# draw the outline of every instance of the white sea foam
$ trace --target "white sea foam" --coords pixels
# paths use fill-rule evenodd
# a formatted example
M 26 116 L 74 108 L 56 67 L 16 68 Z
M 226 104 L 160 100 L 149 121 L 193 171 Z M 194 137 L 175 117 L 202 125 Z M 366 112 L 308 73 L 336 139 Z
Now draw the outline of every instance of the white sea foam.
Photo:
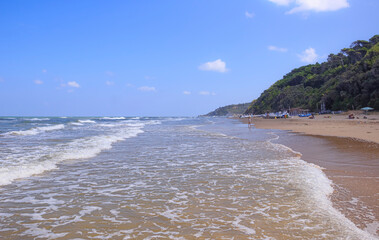
M 146 121 L 141 122 L 143 121 L 129 120 L 124 120 L 116 123 L 120 124 L 124 124 L 125 126 L 129 126 L 138 127 L 146 125 L 144 124 L 153 125 L 158 125 L 162 123 L 162 121 L 158 120 L 151 120 L 144 122 Z
M 24 226 L 28 228 L 22 235 L 31 237 L 30 236 L 30 235 L 35 236 L 39 238 L 50 239 L 54 239 L 61 238 L 67 235 L 69 233 L 53 233 L 51 229 L 49 230 L 45 228 L 40 228 L 38 225 L 38 223 L 34 223 L 32 224 L 24 224 Z
M 106 135 L 89 137 L 85 138 L 77 139 L 71 142 L 67 147 L 67 151 L 61 152 L 59 153 L 61 160 L 78 159 L 82 159 L 94 157 L 102 151 L 108 149 L 110 149 L 113 143 L 119 141 L 123 140 L 127 138 L 134 137 L 143 132 L 141 129 L 130 129 L 122 131 L 118 134 L 112 135 Z
M 374 222 L 367 224 L 366 229 L 365 227 L 365 231 L 366 231 L 374 235 L 379 229 L 379 222 L 375 221 Z
M 99 124 L 96 126 L 105 127 L 114 127 L 119 125 L 116 124 Z
M 34 163 L 24 164 L 20 166 L 15 166 L 1 167 L 0 170 L 0 185 L 6 185 L 11 183 L 16 179 L 25 178 L 35 174 L 40 174 L 47 170 L 51 170 L 56 168 L 56 164 L 52 161 L 43 161 L 45 162 L 38 163 Z
M 103 117 L 99 119 L 108 120 L 123 120 L 127 118 L 124 117 Z
M 167 208 L 165 212 L 160 213 L 160 215 L 167 218 L 171 221 L 179 221 L 180 217 L 177 213 L 177 209 L 169 209 Z
M 241 231 L 249 235 L 253 235 L 256 234 L 256 231 L 253 229 L 239 223 L 242 221 L 241 218 L 242 217 L 247 217 L 244 215 L 240 215 L 242 216 L 237 216 L 233 222 L 232 221 L 233 226 L 234 226 Z
M 64 124 L 57 124 L 59 125 L 55 125 L 43 127 L 36 128 L 42 131 L 50 131 L 62 129 L 64 128 Z
M 64 124 L 60 124 L 56 125 L 51 125 L 47 126 L 39 127 L 32 128 L 27 130 L 13 131 L 6 133 L 3 134 L 5 135 L 22 135 L 20 136 L 34 135 L 49 131 L 59 130 L 64 128 L 65 127 Z
M 328 178 L 319 166 L 305 161 L 301 159 L 301 153 L 297 152 L 290 148 L 284 145 L 270 142 L 273 140 L 279 139 L 279 135 L 274 138 L 267 141 L 273 146 L 275 150 L 289 151 L 293 152 L 296 156 L 285 160 L 290 164 L 296 166 L 296 169 L 293 174 L 289 177 L 288 181 L 293 184 L 302 187 L 305 192 L 308 199 L 311 203 L 313 207 L 331 215 L 340 223 L 344 226 L 346 230 L 359 239 L 375 239 L 375 237 L 369 233 L 360 229 L 333 206 L 330 197 L 334 190 L 332 186 L 333 185 L 332 181 Z
M 78 213 L 82 216 L 88 215 L 95 211 L 101 210 L 102 209 L 101 207 L 93 206 L 86 206 L 82 209 L 84 210 L 82 210 Z
M 180 121 L 188 119 L 189 118 L 182 118 L 176 117 L 178 118 L 167 118 L 164 120 L 169 121 Z
M 300 159 L 299 154 L 295 154 L 283 146 L 262 142 L 253 142 L 238 138 L 229 139 L 224 137 L 191 130 L 184 126 L 174 126 L 170 123 L 161 127 L 153 126 L 140 138 L 117 145 L 117 151 L 100 156 L 88 162 L 73 162 L 47 177 L 40 177 L 18 182 L 9 188 L 18 187 L 19 191 L 6 191 L 0 200 L 5 207 L 5 213 L 12 214 L 0 228 L 9 228 L 12 222 L 22 221 L 22 226 L 9 233 L 18 238 L 29 238 L 45 236 L 41 238 L 60 238 L 51 234 L 62 234 L 79 225 L 83 226 L 77 235 L 85 238 L 92 235 L 102 239 L 128 238 L 135 239 L 141 236 L 146 239 L 183 239 L 190 234 L 196 238 L 230 238 L 230 231 L 238 231 L 240 238 L 262 239 L 295 238 L 306 238 L 310 236 L 317 236 L 323 239 L 365 239 L 362 235 L 346 227 L 346 223 L 335 216 L 327 196 L 333 191 L 331 183 L 319 168 Z M 101 149 L 111 148 L 112 142 L 122 139 L 131 132 L 141 130 L 143 125 L 137 121 L 123 120 L 107 123 L 115 126 L 103 128 L 98 124 L 93 124 L 77 127 L 79 135 L 77 139 L 55 145 L 58 149 L 54 152 L 42 149 L 40 153 L 49 152 L 49 159 L 57 159 L 56 166 L 60 167 L 59 161 L 84 158 L 96 154 Z M 74 200 L 85 196 L 87 201 L 69 201 L 67 194 L 72 195 Z M 91 227 L 105 222 L 108 226 L 105 230 Z M 36 188 L 35 179 L 42 187 Z M 16 208 L 6 210 L 7 205 Z M 120 225 L 125 226 L 124 231 L 119 229 Z M 67 126 L 67 132 L 72 133 L 71 129 Z M 42 154 L 38 159 L 45 161 Z M 223 229 L 230 229 L 223 235 Z M 84 135 L 88 129 L 90 136 Z M 44 227 L 50 231 L 44 233 Z
M 111 148 L 113 143 L 129 138 L 134 137 L 143 132 L 142 127 L 143 129 L 144 124 L 139 124 L 137 128 L 136 123 L 134 127 L 128 126 L 124 127 L 109 135 L 102 135 L 79 138 L 67 143 L 57 145 L 53 149 L 49 149 L 46 147 L 41 147 L 41 149 L 30 154 L 33 159 L 22 160 L 20 164 L 5 166 L 0 168 L 0 185 L 6 185 L 12 183 L 14 180 L 24 178 L 50 170 L 57 168 L 57 164 L 63 161 L 69 160 L 84 159 L 93 157 L 97 155 L 102 151 Z M 52 126 L 50 126 L 49 130 L 53 130 Z M 48 160 L 41 161 L 41 159 L 46 159 Z M 58 130 L 58 127 L 54 128 Z
M 344 216 L 341 212 L 334 208 L 332 203 L 330 197 L 334 190 L 332 186 L 332 181 L 327 178 L 327 177 L 318 166 L 304 161 L 299 159 L 297 164 L 300 164 L 304 170 L 304 174 L 300 174 L 295 177 L 297 183 L 301 182 L 303 186 L 305 191 L 309 194 L 311 201 L 314 201 L 314 207 L 321 209 L 322 211 L 331 215 L 349 231 L 353 235 L 359 239 L 376 239 L 373 235 L 360 229 L 352 222 Z
M 85 124 L 78 122 L 72 122 L 69 124 L 77 126 L 81 126 Z
M 29 118 L 26 120 L 33 121 L 46 121 L 51 119 L 49 118 L 30 118 L 29 120 Z
M 81 123 L 97 123 L 95 121 L 87 119 L 88 120 L 77 120 Z

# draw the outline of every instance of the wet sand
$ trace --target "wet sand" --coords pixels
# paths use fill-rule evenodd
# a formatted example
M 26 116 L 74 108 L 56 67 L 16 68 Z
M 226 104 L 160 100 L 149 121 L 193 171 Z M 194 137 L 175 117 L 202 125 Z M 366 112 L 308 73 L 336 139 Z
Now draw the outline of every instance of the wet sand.
M 375 119 L 363 121 L 358 119 L 350 120 L 345 120 L 346 116 L 339 116 L 337 117 L 317 120 L 311 119 L 254 119 L 253 122 L 256 128 L 289 130 L 293 131 L 279 131 L 280 138 L 277 142 L 285 145 L 302 154 L 302 159 L 306 161 L 322 167 L 325 173 L 333 182 L 335 190 L 331 197 L 333 203 L 342 213 L 359 227 L 379 237 L 379 122 Z M 373 131 L 372 135 L 366 134 Z M 247 122 L 246 118 L 243 122 Z
M 377 236 L 379 235 L 379 145 L 355 140 L 347 138 L 334 137 L 314 136 L 283 132 L 277 142 L 292 148 L 294 150 L 302 153 L 302 159 L 306 161 L 322 167 L 325 173 L 333 182 L 335 190 L 331 197 L 334 205 L 338 209 L 347 217 L 359 227 Z

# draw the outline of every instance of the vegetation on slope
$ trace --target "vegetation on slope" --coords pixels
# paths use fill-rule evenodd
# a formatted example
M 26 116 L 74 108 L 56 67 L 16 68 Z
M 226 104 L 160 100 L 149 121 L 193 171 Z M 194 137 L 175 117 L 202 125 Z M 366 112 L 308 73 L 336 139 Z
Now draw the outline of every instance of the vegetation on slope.
M 242 104 L 235 104 L 222 107 L 218 108 L 215 110 L 203 116 L 226 116 L 236 114 L 243 114 L 247 109 L 250 105 L 252 103 L 244 103 Z
M 314 111 L 321 111 L 320 104 L 325 103 L 326 110 L 344 110 L 357 109 L 368 106 L 373 108 L 379 111 L 379 35 L 376 35 L 368 41 L 359 40 L 352 43 L 350 48 L 343 48 L 339 54 L 330 54 L 326 62 L 313 64 L 301 67 L 293 70 L 262 93 L 258 99 L 251 103 L 245 113 L 250 114 L 252 113 L 257 114 L 268 112 L 274 112 L 295 107 L 307 109 Z

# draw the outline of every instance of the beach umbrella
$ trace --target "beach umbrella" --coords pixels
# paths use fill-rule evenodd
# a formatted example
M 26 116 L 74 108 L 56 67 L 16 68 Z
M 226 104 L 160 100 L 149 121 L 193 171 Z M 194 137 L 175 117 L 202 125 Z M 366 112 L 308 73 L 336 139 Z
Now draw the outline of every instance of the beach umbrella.
M 363 107 L 365 108 L 361 108 L 361 110 L 365 111 L 366 115 L 368 110 L 369 111 L 374 110 L 374 108 L 368 107 Z

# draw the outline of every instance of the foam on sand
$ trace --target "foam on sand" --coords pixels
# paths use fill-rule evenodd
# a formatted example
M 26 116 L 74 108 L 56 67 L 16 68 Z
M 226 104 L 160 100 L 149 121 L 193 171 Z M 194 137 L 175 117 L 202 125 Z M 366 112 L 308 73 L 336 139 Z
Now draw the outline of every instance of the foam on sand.
M 247 217 L 245 216 L 237 216 L 233 222 L 232 221 L 233 226 L 240 230 L 241 231 L 249 235 L 253 235 L 257 233 L 256 232 L 255 230 L 244 225 L 239 222 L 243 221 L 241 219 L 241 217 Z
M 375 237 L 368 232 L 360 229 L 339 211 L 333 207 L 333 203 L 331 202 L 330 197 L 334 190 L 332 181 L 328 178 L 319 166 L 305 161 L 301 159 L 301 154 L 284 145 L 270 142 L 272 139 L 267 142 L 271 144 L 276 151 L 281 151 L 284 153 L 289 151 L 293 153 L 293 157 L 285 159 L 288 164 L 293 166 L 295 170 L 288 178 L 288 183 L 301 187 L 306 194 L 305 195 L 311 207 L 315 209 L 318 209 L 331 216 L 339 222 L 347 232 L 359 239 L 375 239 Z M 275 140 L 279 138 L 276 134 Z

